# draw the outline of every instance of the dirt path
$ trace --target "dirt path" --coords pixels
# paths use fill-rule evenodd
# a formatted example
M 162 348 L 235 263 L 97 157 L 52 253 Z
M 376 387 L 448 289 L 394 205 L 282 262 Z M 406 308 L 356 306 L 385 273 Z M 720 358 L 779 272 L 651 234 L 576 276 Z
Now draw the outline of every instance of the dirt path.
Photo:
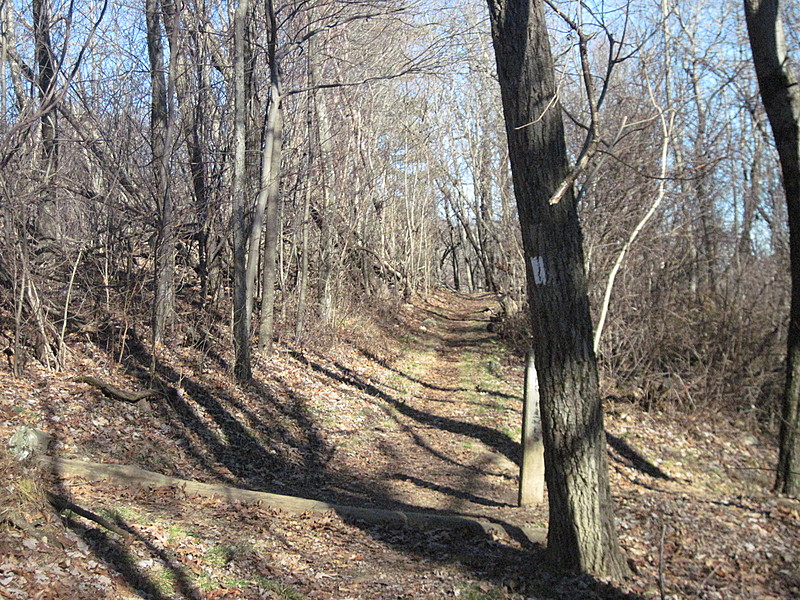
M 68 511 L 61 520 L 31 504 L 31 521 L 52 528 L 58 545 L 17 527 L 0 524 L 0 591 L 1 598 L 218 599 L 437 599 L 445 597 L 520 600 L 531 598 L 661 598 L 660 581 L 669 597 L 766 598 L 799 597 L 797 548 L 800 538 L 798 503 L 770 495 L 769 465 L 774 464 L 774 440 L 754 438 L 751 428 L 720 415 L 645 412 L 627 403 L 606 401 L 611 476 L 620 541 L 637 575 L 612 587 L 586 577 L 560 577 L 545 569 L 541 546 L 527 544 L 514 526 L 541 527 L 546 524 L 545 507 L 523 511 L 515 507 L 523 369 L 486 329 L 493 298 L 440 292 L 425 302 L 404 306 L 378 320 L 359 315 L 343 321 L 343 335 L 295 348 L 282 343 L 274 356 L 258 360 L 255 380 L 245 387 L 234 384 L 226 370 L 230 360 L 224 346 L 165 349 L 159 377 L 175 392 L 143 409 L 107 398 L 75 376 L 100 373 L 116 386 L 133 390 L 146 386 L 147 355 L 130 354 L 121 364 L 90 342 L 71 341 L 80 362 L 61 375 L 30 367 L 24 378 L 15 379 L 0 369 L 0 437 L 6 439 L 23 423 L 52 434 L 51 452 L 64 458 L 133 466 L 182 479 L 357 507 L 465 515 L 504 526 L 496 538 L 429 524 L 419 530 L 372 522 L 341 512 L 289 514 L 269 506 L 193 495 L 190 485 L 152 488 L 71 479 L 55 482 L 55 491 L 126 531 L 122 537 Z M 0 454 L 7 489 L 30 498 L 30 474 Z
M 490 311 L 497 308 L 491 295 L 463 296 L 450 293 L 432 296 L 423 306 L 405 307 L 404 320 L 410 334 L 406 347 L 395 361 L 353 367 L 353 376 L 367 382 L 380 410 L 370 425 L 375 437 L 365 440 L 359 453 L 335 465 L 338 469 L 357 473 L 381 491 L 382 497 L 403 505 L 482 517 L 518 525 L 541 526 L 546 522 L 545 506 L 523 511 L 516 507 L 521 411 L 521 376 L 519 366 L 504 365 L 496 336 L 487 331 Z

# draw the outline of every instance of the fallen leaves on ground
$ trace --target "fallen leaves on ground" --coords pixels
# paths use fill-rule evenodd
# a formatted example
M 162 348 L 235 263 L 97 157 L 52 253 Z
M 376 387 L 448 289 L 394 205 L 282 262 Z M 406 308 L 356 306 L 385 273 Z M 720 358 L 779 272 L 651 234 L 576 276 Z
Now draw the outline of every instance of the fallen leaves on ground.
M 128 532 L 125 540 L 94 522 L 65 511 L 56 543 L 7 523 L 0 530 L 0 597 L 5 598 L 415 598 L 726 598 L 786 598 L 800 596 L 798 503 L 770 494 L 774 439 L 751 425 L 726 415 L 646 413 L 622 402 L 607 403 L 611 476 L 621 542 L 636 573 L 629 581 L 612 584 L 587 577 L 562 577 L 545 568 L 542 550 L 520 539 L 490 539 L 437 529 L 421 532 L 344 520 L 335 513 L 287 515 L 262 507 L 186 496 L 179 488 L 130 488 L 76 479 L 53 482 L 58 492 Z M 149 388 L 147 349 L 131 347 L 120 363 L 88 341 L 71 340 L 75 364 L 62 374 L 48 373 L 31 366 L 23 379 L 0 373 L 0 434 L 5 440 L 23 423 L 52 434 L 51 453 L 93 461 L 133 465 L 178 477 L 368 507 L 456 512 L 512 525 L 546 525 L 546 508 L 515 508 L 523 368 L 486 329 L 491 298 L 439 292 L 425 302 L 403 305 L 381 322 L 355 316 L 344 323 L 338 341 L 325 336 L 301 349 L 280 343 L 273 357 L 258 357 L 253 385 L 236 386 L 228 375 L 229 356 L 222 343 L 214 347 L 161 348 L 159 378 L 166 394 L 138 405 L 115 401 L 74 377 L 90 373 L 126 390 Z

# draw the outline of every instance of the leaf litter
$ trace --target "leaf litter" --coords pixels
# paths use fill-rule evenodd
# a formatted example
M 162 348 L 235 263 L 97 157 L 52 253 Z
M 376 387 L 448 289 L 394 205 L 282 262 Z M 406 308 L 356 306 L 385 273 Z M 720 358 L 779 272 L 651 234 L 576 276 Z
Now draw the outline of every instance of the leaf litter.
M 181 489 L 133 487 L 74 478 L 57 480 L 31 466 L 10 465 L 3 505 L 32 477 L 128 533 L 124 538 L 66 509 L 58 519 L 40 503 L 23 503 L 17 519 L 6 518 L 0 531 L 0 598 L 511 598 L 800 598 L 800 504 L 770 493 L 774 435 L 727 415 L 644 412 L 624 402 L 609 400 L 606 406 L 612 483 L 621 542 L 636 575 L 613 584 L 584 576 L 559 575 L 546 567 L 542 549 L 517 536 L 490 537 L 434 528 L 424 531 L 361 522 L 333 513 L 286 514 L 266 506 L 187 496 Z M 257 358 L 255 383 L 246 387 L 233 384 L 226 370 L 231 358 L 221 346 L 215 359 L 195 348 L 162 349 L 159 379 L 166 394 L 143 405 L 114 401 L 74 378 L 81 373 L 101 376 L 122 389 L 145 389 L 147 357 L 133 352 L 119 364 L 85 341 L 73 340 L 76 362 L 62 374 L 48 373 L 31 366 L 23 379 L 0 371 L 0 432 L 6 440 L 23 424 L 51 434 L 51 454 L 91 461 L 134 465 L 175 477 L 367 507 L 464 514 L 514 526 L 546 526 L 546 507 L 522 510 L 515 507 L 523 367 L 486 329 L 490 297 L 469 297 L 441 292 L 426 302 L 404 305 L 380 321 L 352 317 L 337 340 L 323 337 L 301 349 L 282 342 L 274 356 Z

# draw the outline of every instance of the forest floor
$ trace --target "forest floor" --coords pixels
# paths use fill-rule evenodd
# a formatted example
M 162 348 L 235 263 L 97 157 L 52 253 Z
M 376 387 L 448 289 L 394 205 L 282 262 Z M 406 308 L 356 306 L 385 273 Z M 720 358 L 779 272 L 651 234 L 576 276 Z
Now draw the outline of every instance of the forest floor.
M 318 336 L 301 346 L 279 342 L 272 357 L 256 359 L 254 382 L 240 387 L 230 379 L 225 330 L 197 323 L 184 331 L 186 345 L 159 349 L 158 379 L 163 395 L 133 404 L 112 399 L 75 377 L 86 374 L 131 391 L 149 387 L 150 350 L 127 330 L 108 335 L 103 342 L 72 336 L 72 367 L 58 375 L 29 365 L 21 379 L 0 368 L 0 438 L 6 440 L 23 424 L 49 433 L 51 455 L 101 463 L 131 465 L 177 478 L 324 501 L 339 505 L 466 516 L 504 526 L 502 530 L 482 534 L 431 525 L 422 529 L 365 521 L 337 511 L 290 513 L 261 504 L 194 496 L 181 486 L 156 488 L 75 477 L 58 477 L 0 456 L 8 480 L 0 496 L 0 598 L 151 598 L 415 599 L 632 598 L 800 598 L 800 503 L 770 493 L 774 438 L 736 415 L 643 411 L 629 403 L 610 399 L 605 402 L 612 484 L 621 543 L 635 574 L 620 583 L 559 574 L 546 564 L 543 548 L 519 532 L 547 526 L 547 504 L 531 509 L 516 508 L 523 367 L 486 328 L 494 299 L 442 291 L 371 319 L 358 315 L 342 316 L 338 336 Z M 72 503 L 58 517 L 40 501 L 43 486 Z

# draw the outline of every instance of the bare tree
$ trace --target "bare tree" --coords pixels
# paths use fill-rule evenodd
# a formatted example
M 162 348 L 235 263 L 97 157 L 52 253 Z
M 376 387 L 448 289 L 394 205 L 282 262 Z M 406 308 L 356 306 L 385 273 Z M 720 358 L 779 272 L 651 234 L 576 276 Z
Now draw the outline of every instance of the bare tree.
M 261 186 L 257 203 L 258 216 L 266 220 L 262 273 L 262 294 L 261 317 L 259 331 L 259 347 L 267 353 L 271 353 L 273 340 L 275 295 L 276 261 L 278 247 L 279 223 L 280 180 L 283 138 L 283 117 L 281 76 L 277 52 L 279 30 L 273 0 L 267 0 L 267 15 L 269 28 L 268 55 L 270 79 L 270 89 L 269 104 L 264 126 L 264 145 L 262 161 Z M 257 250 L 260 239 L 260 226 L 257 231 L 254 223 L 248 267 L 257 263 Z
M 791 495 L 800 495 L 800 217 L 800 95 L 799 82 L 789 59 L 781 14 L 781 2 L 777 0 L 745 0 L 744 7 L 751 49 L 761 95 L 772 129 L 780 160 L 787 206 L 790 237 L 791 276 L 792 284 L 786 364 L 786 380 L 780 426 L 779 455 L 775 489 Z
M 233 336 L 235 355 L 234 374 L 239 381 L 248 381 L 252 375 L 250 339 L 250 329 L 251 315 L 248 310 L 247 259 L 247 245 L 248 231 L 245 178 L 246 174 L 246 144 L 247 138 L 248 104 L 246 76 L 246 63 L 247 28 L 250 15 L 250 0 L 238 0 L 234 15 L 233 74 L 234 102 L 234 155 L 232 191 L 233 205 L 231 226 L 233 239 Z
M 155 298 L 153 303 L 152 334 L 154 344 L 163 341 L 166 327 L 174 311 L 174 214 L 170 170 L 171 156 L 175 127 L 171 96 L 174 70 L 167 68 L 165 62 L 162 27 L 163 9 L 159 0 L 146 0 L 147 43 L 150 66 L 151 98 L 150 138 L 155 184 L 155 202 L 157 209 L 155 248 Z M 177 51 L 177 42 L 173 36 L 170 45 L 171 64 Z M 154 347 L 153 355 L 154 361 L 156 354 Z M 175 34 L 178 28 L 172 27 Z

